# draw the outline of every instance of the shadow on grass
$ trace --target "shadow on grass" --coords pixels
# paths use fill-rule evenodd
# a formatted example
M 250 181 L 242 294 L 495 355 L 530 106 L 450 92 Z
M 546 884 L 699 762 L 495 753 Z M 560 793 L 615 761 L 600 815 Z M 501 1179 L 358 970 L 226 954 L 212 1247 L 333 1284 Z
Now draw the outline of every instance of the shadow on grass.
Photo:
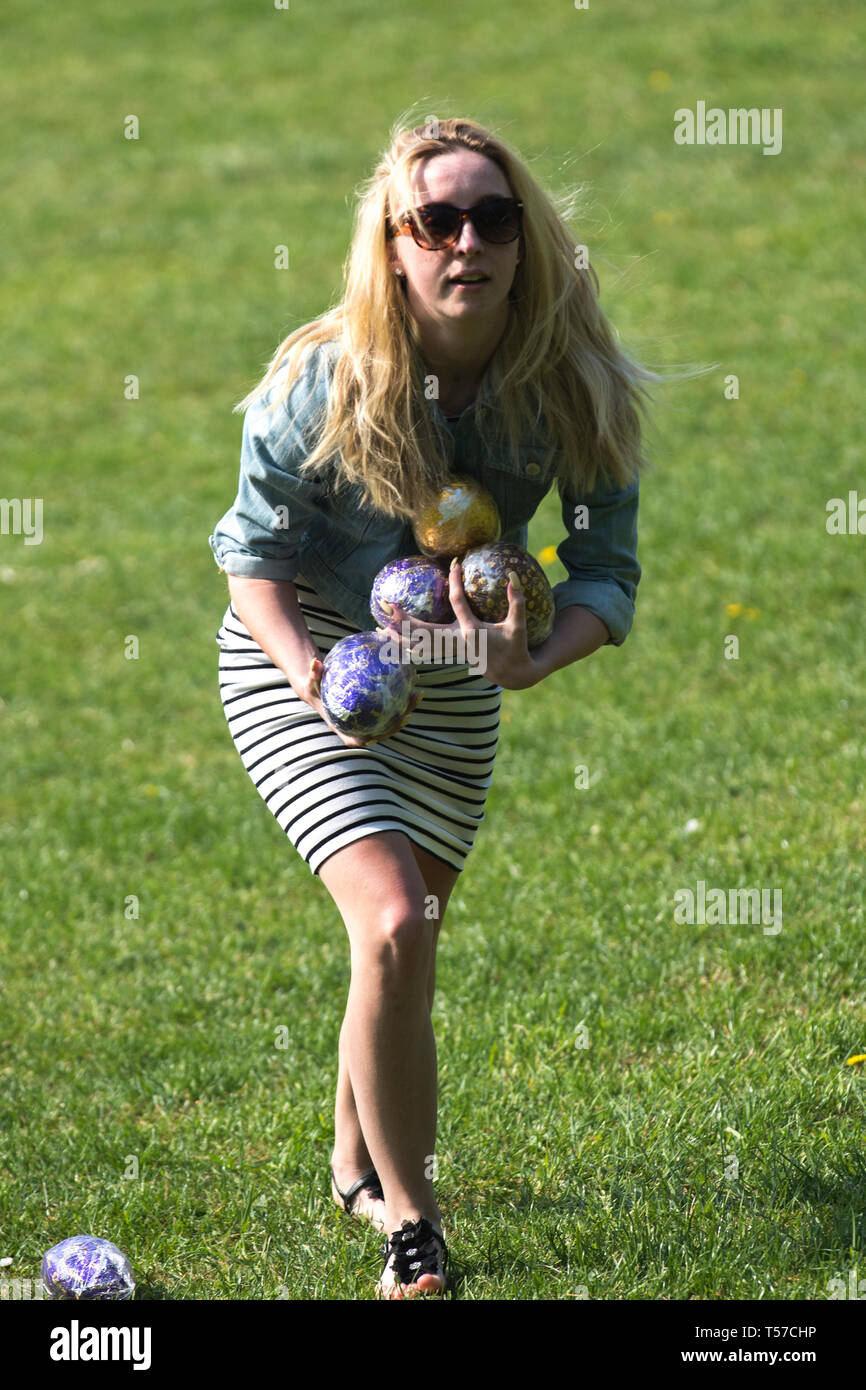
M 169 1291 L 168 1286 L 155 1282 L 146 1282 L 137 1284 L 133 1301 L 137 1302 L 148 1301 L 176 1301 Z

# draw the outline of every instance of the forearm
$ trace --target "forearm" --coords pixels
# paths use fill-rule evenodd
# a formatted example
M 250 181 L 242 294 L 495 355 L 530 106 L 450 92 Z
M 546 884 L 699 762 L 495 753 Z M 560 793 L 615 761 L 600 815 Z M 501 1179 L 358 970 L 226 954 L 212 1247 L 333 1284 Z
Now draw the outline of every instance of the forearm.
M 537 681 L 541 681 L 553 672 L 587 656 L 609 641 L 610 633 L 605 623 L 587 609 L 578 605 L 570 605 L 556 613 L 553 632 L 542 644 L 530 653 L 538 672 Z
M 262 579 L 227 575 L 232 604 L 241 621 L 264 652 L 287 677 L 296 692 L 307 681 L 312 659 L 320 659 L 320 654 L 311 636 L 299 604 L 294 584 L 289 581 Z

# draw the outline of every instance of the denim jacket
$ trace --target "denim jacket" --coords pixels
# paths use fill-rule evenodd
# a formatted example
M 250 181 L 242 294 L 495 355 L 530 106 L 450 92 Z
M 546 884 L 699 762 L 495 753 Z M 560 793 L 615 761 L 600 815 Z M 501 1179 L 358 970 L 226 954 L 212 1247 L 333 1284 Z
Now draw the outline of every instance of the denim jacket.
M 238 496 L 217 525 L 209 540 L 218 567 L 230 575 L 292 581 L 298 573 L 352 623 L 364 630 L 375 626 L 368 604 L 375 575 L 387 562 L 418 552 L 409 523 L 364 506 L 359 485 L 334 496 L 324 478 L 303 479 L 296 469 L 316 444 L 312 423 L 325 400 L 340 341 L 335 339 L 309 352 L 287 400 L 269 413 L 265 409 L 286 381 L 281 368 L 265 395 L 248 408 L 244 418 Z M 642 572 L 636 558 L 638 481 L 623 490 L 605 493 L 599 486 L 583 496 L 564 495 L 561 516 L 567 533 L 556 549 L 569 577 L 553 586 L 556 610 L 579 604 L 600 618 L 611 632 L 607 644 L 622 645 L 633 623 L 635 593 Z M 527 547 L 529 521 L 555 481 L 559 454 L 548 441 L 543 425 L 538 424 L 524 436 L 516 456 L 505 447 L 491 454 L 476 430 L 474 402 L 450 426 L 436 400 L 427 400 L 453 472 L 474 476 L 492 493 L 502 517 L 502 539 Z M 489 371 L 483 379 L 478 393 L 497 408 Z M 422 388 L 425 368 L 417 349 L 412 349 Z M 587 507 L 575 526 L 577 504 Z

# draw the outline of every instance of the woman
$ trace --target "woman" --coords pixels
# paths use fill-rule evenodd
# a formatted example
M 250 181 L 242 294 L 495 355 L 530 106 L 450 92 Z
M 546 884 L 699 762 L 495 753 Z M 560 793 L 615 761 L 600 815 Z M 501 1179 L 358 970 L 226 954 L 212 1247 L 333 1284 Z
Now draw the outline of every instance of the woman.
M 218 564 L 227 573 L 231 601 L 218 636 L 223 706 L 244 765 L 283 829 L 334 898 L 351 942 L 351 980 L 339 1048 L 331 1193 L 341 1207 L 386 1232 L 384 1271 L 376 1291 L 389 1299 L 443 1292 L 448 1250 L 433 1186 L 438 1064 L 431 1021 L 437 941 L 446 907 L 481 822 L 495 758 L 502 689 L 525 689 L 605 644 L 621 645 L 631 625 L 640 570 L 635 556 L 640 440 L 638 409 L 649 373 L 623 356 L 597 303 L 597 283 L 552 202 L 513 152 L 477 123 L 455 119 L 397 132 L 360 198 L 343 302 L 282 342 L 262 382 L 237 408 L 246 408 L 238 497 L 209 540 Z M 505 621 L 480 624 L 466 603 L 458 565 L 450 570 L 450 596 L 460 632 L 484 628 L 486 667 L 427 665 L 419 667 L 420 704 L 378 740 L 346 737 L 331 726 L 321 701 L 322 656 L 342 635 L 372 628 L 368 599 L 376 573 L 388 561 L 417 552 L 411 520 L 453 472 L 474 475 L 496 496 L 505 538 L 526 545 L 527 522 L 556 479 L 567 533 L 558 550 L 570 577 L 555 587 L 556 622 L 546 643 L 527 650 L 523 597 L 512 581 Z M 405 615 L 395 609 L 389 634 L 401 640 Z

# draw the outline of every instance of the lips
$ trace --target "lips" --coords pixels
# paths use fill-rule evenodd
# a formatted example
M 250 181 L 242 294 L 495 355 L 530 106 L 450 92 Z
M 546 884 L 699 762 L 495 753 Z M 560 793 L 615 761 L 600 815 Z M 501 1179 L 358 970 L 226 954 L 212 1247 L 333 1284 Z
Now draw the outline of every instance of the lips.
M 451 277 L 451 283 L 482 283 L 491 278 L 483 273 L 468 273 L 465 275 L 460 275 Z

